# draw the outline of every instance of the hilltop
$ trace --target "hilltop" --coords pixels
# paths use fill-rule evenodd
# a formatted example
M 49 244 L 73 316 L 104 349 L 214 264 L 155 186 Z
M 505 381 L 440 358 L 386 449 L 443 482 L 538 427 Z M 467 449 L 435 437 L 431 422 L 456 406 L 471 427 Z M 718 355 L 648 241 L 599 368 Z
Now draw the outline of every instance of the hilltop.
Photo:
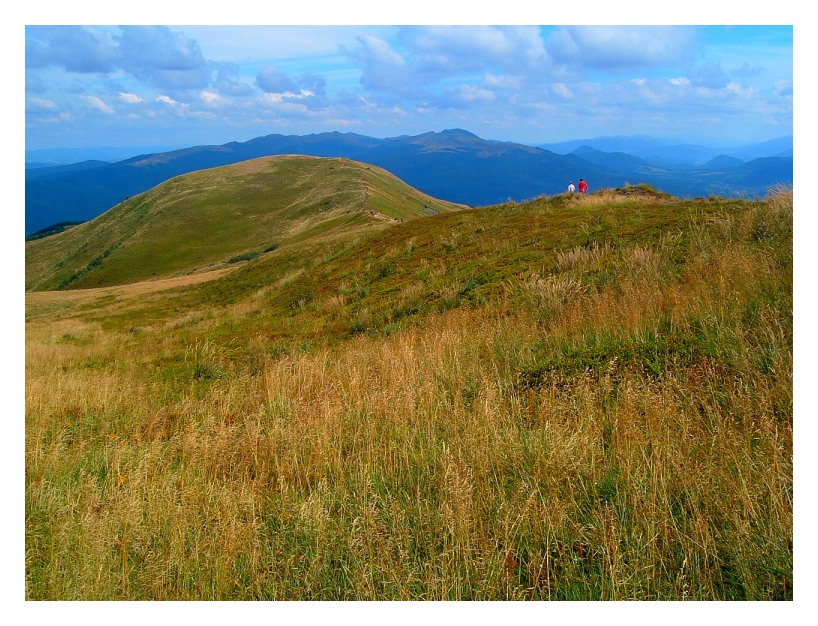
M 95 219 L 55 235 L 26 243 L 26 290 L 53 289 L 105 286 L 217 269 L 266 254 L 282 246 L 314 246 L 324 240 L 345 237 L 421 216 L 465 208 L 459 205 L 434 199 L 412 188 L 380 168 L 343 159 L 296 156 L 266 157 L 182 175 L 129 199 Z

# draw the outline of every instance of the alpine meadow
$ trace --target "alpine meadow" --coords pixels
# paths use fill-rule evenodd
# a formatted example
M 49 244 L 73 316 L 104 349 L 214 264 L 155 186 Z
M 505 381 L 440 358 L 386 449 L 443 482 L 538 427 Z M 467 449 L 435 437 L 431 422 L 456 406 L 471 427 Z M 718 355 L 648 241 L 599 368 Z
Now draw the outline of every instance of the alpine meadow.
M 791 186 L 774 187 L 762 198 L 678 198 L 643 183 L 474 208 L 432 198 L 376 166 L 345 159 L 286 155 L 261 158 L 180 175 L 62 232 L 25 242 L 25 585 L 28 600 L 793 600 L 793 195 Z

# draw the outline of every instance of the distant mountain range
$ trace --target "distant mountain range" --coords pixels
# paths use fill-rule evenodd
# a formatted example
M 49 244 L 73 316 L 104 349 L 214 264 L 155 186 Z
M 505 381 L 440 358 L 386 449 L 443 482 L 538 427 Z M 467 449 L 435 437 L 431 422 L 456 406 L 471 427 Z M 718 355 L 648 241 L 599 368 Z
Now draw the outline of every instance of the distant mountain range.
M 646 182 L 663 191 L 684 198 L 713 195 L 751 197 L 764 195 L 770 186 L 793 184 L 792 137 L 738 148 L 719 150 L 641 137 L 612 137 L 537 146 L 483 139 L 465 130 L 455 129 L 418 135 L 379 139 L 351 133 L 332 132 L 302 136 L 276 134 L 217 146 L 202 146 L 138 156 L 111 163 L 97 160 L 50 167 L 26 167 L 26 236 L 55 224 L 92 219 L 122 201 L 181 174 L 259 157 L 287 154 L 346 158 L 382 167 L 420 191 L 440 199 L 476 207 L 562 193 L 570 180 L 587 179 L 593 190 Z
M 793 136 L 788 136 L 760 143 L 730 147 L 708 147 L 671 140 L 640 136 L 615 136 L 538 145 L 538 147 L 560 154 L 576 153 L 578 149 L 591 148 L 601 152 L 628 154 L 645 160 L 655 165 L 696 168 L 725 157 L 733 159 L 733 166 L 756 158 L 777 157 L 793 157 Z M 724 161 L 724 166 L 729 166 L 728 162 Z
M 184 146 L 177 145 L 173 146 L 165 145 L 166 146 L 136 147 L 108 147 L 37 149 L 26 150 L 26 169 L 71 164 L 90 160 L 111 162 L 120 161 L 141 154 L 170 151 Z

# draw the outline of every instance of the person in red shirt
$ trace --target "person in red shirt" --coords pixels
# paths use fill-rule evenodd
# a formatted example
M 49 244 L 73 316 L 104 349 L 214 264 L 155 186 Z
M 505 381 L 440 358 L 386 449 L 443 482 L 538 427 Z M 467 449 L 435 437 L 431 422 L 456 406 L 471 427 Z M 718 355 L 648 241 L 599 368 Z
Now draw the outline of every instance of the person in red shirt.
M 580 194 L 584 194 L 587 192 L 588 188 L 588 184 L 584 179 L 580 179 L 578 189 Z

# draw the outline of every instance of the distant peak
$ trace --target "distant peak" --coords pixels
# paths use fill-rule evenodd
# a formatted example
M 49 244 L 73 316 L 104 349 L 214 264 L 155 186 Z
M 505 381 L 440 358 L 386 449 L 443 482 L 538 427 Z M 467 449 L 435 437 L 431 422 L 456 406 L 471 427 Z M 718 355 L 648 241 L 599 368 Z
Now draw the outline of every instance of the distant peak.
M 478 139 L 478 136 L 468 131 L 458 128 L 453 129 L 445 129 L 438 134 L 452 137 L 456 137 L 473 138 Z

